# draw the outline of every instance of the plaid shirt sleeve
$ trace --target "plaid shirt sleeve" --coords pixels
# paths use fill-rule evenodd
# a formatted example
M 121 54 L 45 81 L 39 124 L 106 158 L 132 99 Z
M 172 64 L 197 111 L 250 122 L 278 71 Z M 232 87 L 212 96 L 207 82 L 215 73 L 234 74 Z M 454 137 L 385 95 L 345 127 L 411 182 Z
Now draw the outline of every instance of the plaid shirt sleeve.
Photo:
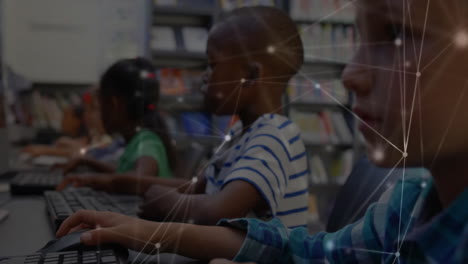
M 378 202 L 370 206 L 362 219 L 334 233 L 321 232 L 310 236 L 306 228 L 287 229 L 278 218 L 266 223 L 255 219 L 246 219 L 224 220 L 220 221 L 219 225 L 244 230 L 247 234 L 244 243 L 235 260 L 239 262 L 253 261 L 259 264 L 268 263 L 381 263 L 383 258 L 387 260 L 393 261 L 395 257 L 387 246 L 397 238 L 393 228 L 398 228 L 401 182 L 395 188 L 391 188 L 383 194 Z M 407 183 L 405 187 L 407 194 L 404 207 L 412 208 L 420 193 L 416 187 L 420 185 Z M 404 228 L 410 221 L 410 217 L 401 224 Z
M 374 221 L 374 212 L 377 206 L 375 205 L 369 209 L 366 216 L 359 221 L 346 227 L 335 233 L 329 233 L 321 232 L 314 235 L 309 235 L 306 228 L 287 229 L 277 218 L 269 222 L 265 222 L 255 219 L 222 220 L 219 225 L 231 227 L 246 231 L 247 235 L 242 247 L 234 261 L 241 262 L 253 261 L 259 264 L 269 263 L 356 263 L 360 261 L 369 262 L 380 262 L 379 254 L 370 254 L 360 255 L 356 248 L 361 247 L 363 251 L 369 252 L 382 250 L 382 243 L 372 224 Z

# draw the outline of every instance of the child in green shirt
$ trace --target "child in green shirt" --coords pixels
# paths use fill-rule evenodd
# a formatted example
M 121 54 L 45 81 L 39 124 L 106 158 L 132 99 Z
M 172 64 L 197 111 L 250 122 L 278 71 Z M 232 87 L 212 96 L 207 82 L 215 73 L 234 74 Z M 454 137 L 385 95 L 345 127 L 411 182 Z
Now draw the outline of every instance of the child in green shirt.
M 175 166 L 175 159 L 174 151 L 166 125 L 156 110 L 159 97 L 159 85 L 155 75 L 155 69 L 151 62 L 141 58 L 135 59 L 127 59 L 119 61 L 110 67 L 103 75 L 101 79 L 98 94 L 101 111 L 101 116 L 104 127 L 109 134 L 120 134 L 127 143 L 125 150 L 119 161 L 117 168 L 95 160 L 83 157 L 75 159 L 65 166 L 64 172 L 67 173 L 82 165 L 89 166 L 97 172 L 105 174 L 135 174 L 148 176 L 153 175 L 169 179 Z

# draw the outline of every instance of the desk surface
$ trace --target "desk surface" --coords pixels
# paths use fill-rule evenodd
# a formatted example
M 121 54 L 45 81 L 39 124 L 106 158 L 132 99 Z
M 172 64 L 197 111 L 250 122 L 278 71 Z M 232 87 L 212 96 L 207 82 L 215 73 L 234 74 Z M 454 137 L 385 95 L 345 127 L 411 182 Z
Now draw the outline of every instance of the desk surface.
M 49 240 L 54 239 L 54 232 L 50 221 L 47 214 L 45 202 L 41 196 L 10 197 L 8 193 L 0 193 L 0 209 L 9 211 L 9 216 L 0 223 L 0 256 L 6 256 L 23 255 L 32 253 L 43 247 Z M 192 260 L 171 254 L 161 254 L 160 258 L 162 263 L 184 264 L 193 263 L 199 263 Z M 156 263 L 156 258 L 152 256 L 150 261 L 145 263 Z

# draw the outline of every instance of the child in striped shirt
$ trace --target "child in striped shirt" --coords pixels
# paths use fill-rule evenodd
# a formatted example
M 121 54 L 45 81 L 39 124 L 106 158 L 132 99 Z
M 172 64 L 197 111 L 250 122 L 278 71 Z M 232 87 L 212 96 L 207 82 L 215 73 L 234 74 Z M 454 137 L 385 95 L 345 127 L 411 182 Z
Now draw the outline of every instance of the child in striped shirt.
M 282 96 L 291 77 L 295 75 L 303 63 L 303 46 L 295 24 L 286 14 L 275 8 L 260 7 L 241 9 L 232 12 L 214 26 L 210 34 L 207 49 L 209 68 L 204 77 L 204 86 L 202 90 L 205 98 L 205 104 L 210 112 L 217 115 L 238 115 L 240 119 L 224 137 L 224 141 L 199 177 L 188 181 L 177 179 L 159 179 L 152 177 L 132 177 L 120 176 L 109 178 L 93 178 L 71 177 L 61 187 L 72 182 L 76 186 L 85 185 L 112 191 L 145 195 L 146 203 L 142 207 L 141 217 L 153 220 L 166 220 L 181 221 L 202 224 L 215 224 L 223 218 L 251 217 L 264 220 L 280 218 L 287 227 L 305 227 L 308 208 L 307 169 L 307 155 L 297 127 L 282 112 Z M 275 19 L 277 23 L 267 24 L 271 19 Z

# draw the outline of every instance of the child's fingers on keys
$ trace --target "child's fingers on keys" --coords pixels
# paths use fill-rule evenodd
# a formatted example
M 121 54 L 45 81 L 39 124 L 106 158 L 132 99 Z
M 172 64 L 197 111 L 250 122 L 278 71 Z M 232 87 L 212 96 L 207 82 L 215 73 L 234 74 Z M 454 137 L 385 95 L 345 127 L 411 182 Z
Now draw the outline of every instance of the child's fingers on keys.
M 124 235 L 117 231 L 115 227 L 110 227 L 108 228 L 99 228 L 83 233 L 80 238 L 82 243 L 86 245 L 92 246 L 102 244 L 111 243 L 115 243 L 119 244 L 124 245 L 126 244 L 125 237 Z
M 70 229 L 69 233 L 73 233 L 76 232 L 80 230 L 87 229 L 92 229 L 95 227 L 90 225 L 84 224 L 80 224 L 80 225 L 71 229 Z
M 79 178 L 76 176 L 68 176 L 57 186 L 56 190 L 60 191 L 64 189 L 68 186 L 70 185 L 74 185 L 75 183 L 75 182 L 79 181 Z
M 95 227 L 95 226 L 100 225 L 109 217 L 106 212 L 100 212 L 85 210 L 80 210 L 66 219 L 61 225 L 59 229 L 56 234 L 57 237 L 61 237 L 69 233 L 71 229 L 83 224 Z

